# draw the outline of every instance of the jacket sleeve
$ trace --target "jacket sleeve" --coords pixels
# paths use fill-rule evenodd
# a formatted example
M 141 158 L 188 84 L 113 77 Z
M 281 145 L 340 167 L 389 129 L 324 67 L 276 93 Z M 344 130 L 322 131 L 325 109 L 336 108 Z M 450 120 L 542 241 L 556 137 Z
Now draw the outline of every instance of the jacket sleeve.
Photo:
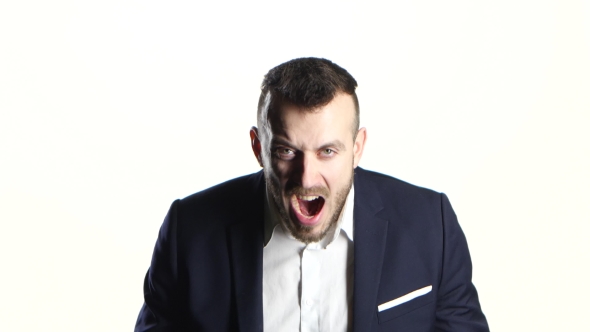
M 472 282 L 472 265 L 466 239 L 458 223 L 457 218 L 446 195 L 441 194 L 441 204 L 443 224 L 443 241 L 442 270 L 437 301 L 436 316 L 436 331 L 469 332 L 480 332 L 489 331 L 488 325 L 479 303 L 477 292 Z
M 162 331 L 170 332 L 179 330 L 178 322 L 179 308 L 177 308 L 179 294 L 177 286 L 178 281 L 177 264 L 177 211 L 178 199 L 172 205 L 160 229 L 158 237 L 153 254 L 150 267 L 146 275 L 144 282 L 144 303 L 140 311 L 135 328 L 134 332 L 164 332 Z

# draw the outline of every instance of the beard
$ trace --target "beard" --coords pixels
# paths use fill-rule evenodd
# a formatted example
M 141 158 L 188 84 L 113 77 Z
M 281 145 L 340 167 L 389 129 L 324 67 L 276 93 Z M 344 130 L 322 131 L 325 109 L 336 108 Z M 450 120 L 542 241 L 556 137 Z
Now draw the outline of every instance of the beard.
M 294 238 L 306 244 L 320 241 L 332 230 L 336 228 L 340 216 L 353 183 L 353 175 L 353 171 L 344 187 L 333 194 L 333 202 L 334 209 L 332 213 L 326 220 L 319 232 L 314 232 L 315 226 L 306 226 L 293 219 L 289 213 L 288 209 L 283 202 L 283 198 L 278 181 L 271 176 L 267 175 L 265 171 L 266 184 L 271 197 L 271 205 L 273 203 L 279 215 L 281 224 L 287 229 Z M 332 195 L 327 187 L 320 187 L 304 188 L 300 186 L 296 186 L 286 191 L 285 196 L 290 198 L 293 195 L 321 195 L 327 201 L 332 198 Z

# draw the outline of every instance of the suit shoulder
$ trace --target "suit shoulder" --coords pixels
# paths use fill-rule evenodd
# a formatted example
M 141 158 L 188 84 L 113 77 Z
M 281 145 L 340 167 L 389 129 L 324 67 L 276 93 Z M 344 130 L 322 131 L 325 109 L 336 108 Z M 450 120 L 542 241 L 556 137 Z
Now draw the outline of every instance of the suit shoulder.
M 236 220 L 241 214 L 245 215 L 262 207 L 264 194 L 264 177 L 261 171 L 253 174 L 242 176 L 216 185 L 188 196 L 178 201 L 178 205 L 179 215 L 184 218 L 197 219 L 201 220 L 211 218 L 218 220 L 222 220 L 227 219 Z
M 202 201 L 216 200 L 223 198 L 231 198 L 243 195 L 256 190 L 263 177 L 262 172 L 258 172 L 256 173 L 250 174 L 231 179 L 208 188 L 190 195 L 180 200 L 181 205 L 189 205 L 195 202 Z
M 435 199 L 440 200 L 440 193 L 431 189 L 418 186 L 383 173 L 362 169 L 360 167 L 355 170 L 355 174 L 359 182 L 369 182 L 381 191 L 396 196 L 401 196 L 414 199 L 421 197 L 429 199 Z

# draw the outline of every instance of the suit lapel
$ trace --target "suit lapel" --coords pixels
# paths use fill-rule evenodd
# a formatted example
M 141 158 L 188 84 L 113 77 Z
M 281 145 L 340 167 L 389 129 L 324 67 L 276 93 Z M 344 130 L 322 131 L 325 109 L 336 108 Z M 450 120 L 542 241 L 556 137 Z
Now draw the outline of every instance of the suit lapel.
M 263 332 L 262 291 L 262 251 L 264 242 L 263 233 L 263 216 L 264 182 L 262 171 L 252 176 L 253 190 L 246 198 L 243 215 L 247 220 L 232 225 L 228 230 L 228 238 L 230 249 L 232 272 L 232 280 L 234 289 L 239 331 L 244 332 Z
M 370 331 L 374 316 L 377 310 L 376 298 L 379 286 L 388 226 L 388 221 L 378 217 L 377 213 L 383 209 L 381 198 L 375 185 L 371 182 L 365 181 L 364 172 L 361 168 L 356 168 L 355 175 L 354 230 L 354 280 L 353 321 L 354 331 Z

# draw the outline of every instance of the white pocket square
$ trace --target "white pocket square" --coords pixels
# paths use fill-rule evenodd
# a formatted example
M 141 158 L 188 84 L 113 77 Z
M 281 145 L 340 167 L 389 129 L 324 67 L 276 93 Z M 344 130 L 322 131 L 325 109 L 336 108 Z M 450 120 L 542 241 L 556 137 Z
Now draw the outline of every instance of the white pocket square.
M 409 301 L 414 299 L 417 297 L 422 296 L 428 293 L 432 290 L 432 285 L 430 285 L 416 290 L 397 298 L 382 304 L 378 306 L 378 311 L 380 312 L 402 304 Z

